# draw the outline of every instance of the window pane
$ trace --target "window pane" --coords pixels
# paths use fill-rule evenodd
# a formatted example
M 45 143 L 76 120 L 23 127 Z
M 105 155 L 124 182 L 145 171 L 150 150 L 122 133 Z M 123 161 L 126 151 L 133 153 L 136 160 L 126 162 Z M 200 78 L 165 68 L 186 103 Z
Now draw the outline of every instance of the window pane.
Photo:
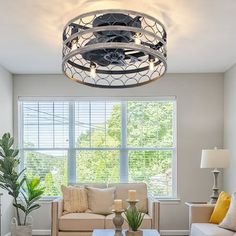
M 172 196 L 172 161 L 173 151 L 128 151 L 129 165 L 129 182 L 144 182 L 147 184 L 149 192 L 150 193 L 155 196 Z
M 175 144 L 173 142 L 173 138 L 174 120 L 174 101 L 152 101 L 154 102 L 146 101 L 129 101 L 127 104 L 127 143 L 128 147 L 171 147 Z
M 119 168 L 120 163 L 119 158 L 119 151 L 109 150 L 110 151 L 96 150 L 94 151 L 79 151 L 77 152 L 76 163 L 76 174 L 77 178 L 76 182 L 94 182 L 98 183 L 101 182 L 108 183 L 112 183 L 119 182 L 119 172 L 120 166 Z
M 70 179 L 71 182 L 100 182 L 111 183 L 120 181 L 120 174 L 124 175 L 122 181 L 138 182 L 143 181 L 147 183 L 150 193 L 156 196 L 172 196 L 172 162 L 175 149 L 175 101 L 128 101 L 126 102 L 104 101 L 28 101 L 22 102 L 22 131 L 23 147 L 25 164 L 28 176 L 40 176 L 46 187 L 45 195 L 50 196 L 60 195 L 60 188 L 61 184 L 67 184 L 68 172 L 67 162 L 76 155 L 76 165 L 71 168 L 72 171 L 76 171 L 76 179 Z M 127 132 L 127 137 L 124 137 L 126 132 L 123 132 L 124 140 L 121 140 L 122 127 Z M 128 161 L 125 160 L 121 162 L 121 158 L 126 158 L 128 152 Z M 156 151 L 155 148 L 162 148 L 162 151 Z M 68 176 L 75 176 L 73 172 Z M 126 127 L 121 126 L 127 123 Z M 124 173 L 128 168 L 128 173 Z
M 67 152 L 63 151 L 36 151 L 32 152 L 24 151 L 24 158 L 26 170 L 26 175 L 31 178 L 34 177 L 41 177 L 42 185 L 46 187 L 44 194 L 46 196 L 57 196 L 61 195 L 61 184 L 67 185 Z
M 29 147 L 38 147 L 38 141 L 39 143 L 38 136 L 38 121 L 39 119 L 38 114 L 39 116 L 38 109 L 38 102 L 24 102 L 23 105 L 23 128 L 24 134 L 23 132 L 24 147 L 28 148 Z
M 121 114 L 120 103 L 112 102 L 107 102 L 101 101 L 103 102 L 75 102 L 75 125 L 76 147 L 93 147 L 91 148 L 108 147 L 114 148 L 120 146 L 120 140 L 121 118 Z
M 23 138 L 24 140 L 24 147 L 29 148 L 45 148 L 68 147 L 69 120 L 69 102 L 23 102 L 23 126 L 24 134 Z

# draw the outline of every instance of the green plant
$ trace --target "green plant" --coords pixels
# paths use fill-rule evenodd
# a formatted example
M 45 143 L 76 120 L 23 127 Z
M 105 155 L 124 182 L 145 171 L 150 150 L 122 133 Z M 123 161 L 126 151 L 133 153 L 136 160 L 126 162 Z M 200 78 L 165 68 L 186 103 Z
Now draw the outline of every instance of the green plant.
M 137 231 L 140 226 L 141 226 L 143 219 L 145 215 L 145 214 L 135 209 L 131 209 L 133 210 L 127 210 L 123 213 L 125 214 L 125 219 L 129 226 L 132 230 L 133 231 Z
M 43 195 L 43 188 L 39 188 L 40 179 L 34 179 L 30 180 L 26 178 L 23 174 L 25 170 L 24 169 L 18 173 L 17 169 L 20 163 L 20 161 L 17 156 L 18 156 L 19 150 L 13 148 L 14 139 L 9 133 L 5 133 L 0 140 L 0 187 L 6 190 L 13 198 L 13 205 L 16 209 L 16 214 L 17 220 L 19 225 L 21 225 L 21 221 L 20 217 L 19 210 L 23 211 L 25 216 L 24 219 L 24 226 L 26 223 L 26 219 L 28 214 L 34 210 L 39 208 L 40 206 L 34 203 Z M 23 200 L 20 204 L 19 197 L 23 196 Z
M 19 173 L 16 170 L 20 162 L 18 158 L 17 157 L 19 150 L 17 149 L 13 149 L 14 139 L 15 138 L 11 137 L 9 133 L 5 133 L 0 140 L 0 157 L 1 155 L 0 162 L 0 187 L 1 187 L 7 191 L 9 195 L 13 196 L 13 205 L 14 205 L 16 209 L 17 219 L 19 224 L 21 224 L 20 220 L 18 204 L 18 199 L 20 192 L 20 190 L 25 180 L 24 177 L 20 180 L 21 175 L 23 174 L 24 170 Z
M 26 224 L 27 216 L 33 211 L 41 207 L 40 206 L 40 205 L 35 202 L 40 199 L 42 196 L 44 192 L 44 188 L 42 188 L 38 185 L 40 185 L 40 178 L 28 179 L 26 176 L 25 181 L 25 187 L 23 187 L 22 192 L 22 194 L 24 198 L 24 205 L 20 205 L 20 209 L 24 212 L 25 216 L 24 217 L 24 225 Z

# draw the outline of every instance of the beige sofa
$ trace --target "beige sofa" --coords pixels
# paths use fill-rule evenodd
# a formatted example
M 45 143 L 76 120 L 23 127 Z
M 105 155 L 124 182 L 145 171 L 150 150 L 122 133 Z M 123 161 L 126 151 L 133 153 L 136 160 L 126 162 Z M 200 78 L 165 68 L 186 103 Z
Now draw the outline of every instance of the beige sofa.
M 208 223 L 214 208 L 214 204 L 195 204 L 190 206 L 190 216 L 189 214 L 190 219 L 189 220 L 191 229 L 190 236 L 236 236 L 236 233 L 219 227 L 218 225 Z
M 90 213 L 77 213 L 63 214 L 63 199 L 59 198 L 52 202 L 52 236 L 91 236 L 93 229 L 109 229 L 114 227 L 112 221 L 114 214 L 106 215 L 102 215 Z M 109 184 L 108 186 L 104 184 L 85 184 L 85 186 L 89 186 L 103 188 L 114 186 L 115 188 L 115 197 L 123 200 L 124 202 L 127 198 L 129 189 L 133 189 L 137 191 L 137 198 L 141 198 L 145 202 L 147 210 L 141 228 L 151 229 L 155 229 L 159 230 L 159 221 L 160 203 L 152 198 L 147 196 L 147 188 L 146 184 L 142 183 L 132 183 L 128 184 Z M 123 228 L 126 229 L 129 227 L 125 221 Z

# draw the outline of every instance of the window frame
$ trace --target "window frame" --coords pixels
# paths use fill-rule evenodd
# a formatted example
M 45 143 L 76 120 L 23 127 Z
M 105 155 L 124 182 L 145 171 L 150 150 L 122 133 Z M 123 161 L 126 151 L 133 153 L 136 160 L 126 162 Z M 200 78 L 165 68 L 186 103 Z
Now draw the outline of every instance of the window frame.
M 150 150 L 156 151 L 163 150 L 170 150 L 173 152 L 172 161 L 172 196 L 155 196 L 155 198 L 163 200 L 176 199 L 178 198 L 177 173 L 177 101 L 176 96 L 165 96 L 161 97 L 124 97 L 120 98 L 116 97 L 85 97 L 81 98 L 75 97 L 21 97 L 18 98 L 18 135 L 19 151 L 21 162 L 20 169 L 22 170 L 24 167 L 24 151 L 33 151 L 38 150 L 45 151 L 56 150 L 66 151 L 68 154 L 67 159 L 68 163 L 68 184 L 76 184 L 76 151 L 83 150 L 118 150 L 120 153 L 119 159 L 120 157 L 120 183 L 127 183 L 129 177 L 128 168 L 128 152 L 131 150 L 143 151 Z M 127 108 L 126 104 L 130 101 L 148 101 L 152 102 L 159 101 L 172 101 L 174 105 L 173 132 L 173 147 L 156 148 L 144 147 L 127 147 L 127 129 L 123 129 L 123 127 L 127 127 Z M 75 136 L 74 132 L 75 128 L 74 122 L 75 102 L 83 102 L 81 101 L 96 102 L 102 101 L 105 102 L 121 102 L 121 146 L 117 148 L 87 148 L 75 147 Z M 69 144 L 67 148 L 23 148 L 23 137 L 24 131 L 23 116 L 24 118 L 23 109 L 23 102 L 27 101 L 38 102 L 59 102 L 57 101 L 69 102 Z M 56 198 L 57 197 L 51 196 L 45 196 L 43 200 Z

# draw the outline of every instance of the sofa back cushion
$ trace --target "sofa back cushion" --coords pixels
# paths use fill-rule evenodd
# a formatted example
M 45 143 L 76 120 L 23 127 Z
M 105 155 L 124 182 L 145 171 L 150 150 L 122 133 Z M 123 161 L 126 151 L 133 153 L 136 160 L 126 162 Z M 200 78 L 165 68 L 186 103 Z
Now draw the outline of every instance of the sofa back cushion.
M 220 194 L 215 206 L 214 210 L 209 221 L 209 223 L 217 224 L 221 223 L 225 216 L 228 210 L 230 205 L 231 197 L 229 193 L 225 192 L 222 191 Z
M 222 222 L 221 222 L 219 226 L 223 228 L 228 229 L 234 231 L 236 231 L 236 192 L 233 194 L 232 194 L 230 206 L 228 211 L 225 217 Z
M 88 204 L 89 208 L 91 211 L 93 213 L 105 215 L 111 214 L 112 212 L 113 205 L 114 201 L 114 195 L 115 189 L 114 187 L 101 189 L 102 188 L 99 188 L 87 187 L 88 199 Z
M 76 187 L 82 187 L 82 186 L 86 188 L 87 187 L 102 188 L 107 188 L 107 184 L 105 183 L 77 183 L 73 184 L 69 184 Z
M 67 186 L 62 185 L 61 188 L 63 194 L 64 206 L 64 213 L 74 213 L 85 212 L 88 208 L 88 204 L 87 193 L 85 189 L 86 188 L 81 187 Z
M 123 201 L 124 208 L 126 208 L 128 207 L 128 203 L 126 201 L 128 197 L 128 191 L 131 190 L 136 190 L 136 196 L 139 201 L 137 205 L 137 208 L 141 211 L 145 213 L 147 213 L 148 209 L 147 202 L 147 185 L 144 183 L 119 183 L 117 184 L 110 184 L 107 186 L 112 186 L 116 187 L 115 195 L 115 199 L 122 199 Z

